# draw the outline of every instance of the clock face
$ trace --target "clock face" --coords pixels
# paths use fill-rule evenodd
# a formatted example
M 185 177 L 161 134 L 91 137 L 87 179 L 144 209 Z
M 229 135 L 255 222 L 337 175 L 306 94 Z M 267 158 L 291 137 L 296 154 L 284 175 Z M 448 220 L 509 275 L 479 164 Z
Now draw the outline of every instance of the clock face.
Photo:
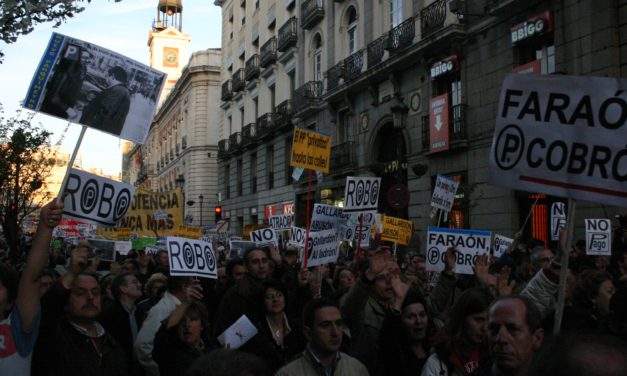
M 163 65 L 166 67 L 177 67 L 178 65 L 178 56 L 179 52 L 177 48 L 165 47 L 163 53 Z

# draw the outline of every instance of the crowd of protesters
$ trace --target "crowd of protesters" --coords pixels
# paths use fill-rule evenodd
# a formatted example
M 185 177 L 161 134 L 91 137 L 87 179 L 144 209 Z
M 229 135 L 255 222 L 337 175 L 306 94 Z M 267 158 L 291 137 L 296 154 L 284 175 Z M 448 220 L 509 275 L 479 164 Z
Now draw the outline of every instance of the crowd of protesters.
M 396 254 L 382 242 L 373 241 L 373 246 L 339 259 L 337 263 L 303 270 L 296 250 L 265 247 L 251 249 L 240 258 L 226 260 L 221 252 L 219 279 L 170 276 L 166 250 L 150 256 L 142 250 L 131 252 L 114 263 L 97 263 L 88 243 L 81 242 L 70 250 L 66 257 L 50 250 L 53 230 L 61 218 L 62 208 L 54 201 L 41 209 L 39 224 L 22 266 L 0 265 L 0 375 L 81 375 L 146 375 L 150 376 L 191 375 L 413 375 L 417 376 L 484 375 L 625 375 L 627 371 L 627 237 L 624 226 L 616 229 L 612 257 L 586 256 L 585 243 L 577 242 L 570 252 L 564 314 L 559 335 L 552 335 L 561 268 L 558 249 L 549 249 L 540 241 L 517 241 L 501 258 L 477 257 L 473 275 L 455 274 L 456 251 L 452 247 L 444 254 L 445 268 L 436 279 L 425 270 L 425 257 L 418 249 Z M 258 333 L 236 351 L 220 344 L 217 337 L 244 315 L 249 318 Z

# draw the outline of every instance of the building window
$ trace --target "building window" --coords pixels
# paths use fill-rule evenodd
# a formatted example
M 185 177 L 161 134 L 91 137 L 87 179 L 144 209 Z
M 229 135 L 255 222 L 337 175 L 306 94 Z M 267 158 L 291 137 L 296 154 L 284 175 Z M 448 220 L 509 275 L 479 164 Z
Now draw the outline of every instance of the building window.
M 553 17 L 551 12 L 545 12 L 528 18 L 524 23 L 516 25 L 511 28 L 511 40 L 514 50 L 514 60 L 515 72 L 524 73 L 551 74 L 556 72 L 554 38 L 553 27 Z M 533 30 L 524 25 L 534 25 Z
M 347 25 L 348 47 L 348 55 L 352 55 L 356 51 L 356 47 L 357 43 L 356 41 L 357 29 L 357 13 L 354 7 L 350 6 L 347 12 Z
M 339 118 L 337 130 L 337 144 L 341 144 L 348 140 L 346 140 L 346 135 L 348 130 L 349 122 L 350 117 L 347 110 L 345 111 L 341 111 L 338 116 Z
M 240 110 L 240 130 L 243 129 L 244 125 L 244 121 L 245 113 L 244 107 L 241 107 Z
M 228 127 L 228 133 L 227 137 L 231 135 L 233 133 L 232 124 L 232 116 L 230 115 L 229 114 L 227 123 Z
M 231 198 L 230 189 L 230 167 L 227 163 L 227 165 L 225 165 L 224 176 L 225 187 L 224 187 L 226 198 L 226 199 L 230 199 Z
M 256 194 L 257 190 L 257 155 L 256 153 L 252 153 L 250 157 L 251 182 L 251 192 Z
M 313 81 L 322 81 L 322 39 L 319 33 L 314 36 L 313 43 L 314 52 L 313 53 Z
M 292 71 L 288 73 L 290 93 L 289 91 L 289 99 L 293 99 L 294 98 L 294 94 L 296 87 L 295 75 L 295 71 Z
M 270 110 L 273 114 L 275 112 L 276 102 L 276 94 L 275 85 L 273 85 L 269 87 L 270 95 Z
M 289 186 L 292 182 L 292 178 L 293 168 L 290 163 L 291 159 L 292 138 L 290 137 L 289 137 L 285 139 L 285 174 L 285 184 Z
M 275 146 L 271 145 L 266 148 L 266 164 L 268 184 L 268 189 L 273 189 L 274 187 L 274 147 Z
M 254 121 L 256 121 L 257 120 L 259 116 L 258 105 L 258 97 L 254 97 L 256 98 L 253 98 L 254 112 Z
M 403 1 L 401 0 L 389 0 L 390 7 L 389 8 L 390 22 L 391 28 L 393 28 L 399 25 L 402 21 L 402 13 Z
M 237 186 L 237 195 L 242 197 L 243 193 L 243 184 L 242 180 L 243 170 L 243 163 L 242 159 L 238 159 L 237 162 L 236 166 L 237 170 L 236 180 Z

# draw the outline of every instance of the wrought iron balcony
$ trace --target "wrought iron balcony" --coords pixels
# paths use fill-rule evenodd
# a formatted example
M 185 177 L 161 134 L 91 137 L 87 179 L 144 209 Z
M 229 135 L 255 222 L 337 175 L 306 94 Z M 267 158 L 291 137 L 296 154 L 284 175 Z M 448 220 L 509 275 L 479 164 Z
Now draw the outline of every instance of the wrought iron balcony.
M 438 0 L 422 9 L 420 13 L 421 25 L 421 33 L 423 38 L 442 28 L 445 23 L 447 12 L 447 0 Z
M 221 97 L 222 101 L 227 101 L 231 99 L 233 95 L 232 88 L 232 80 L 228 80 L 222 84 L 222 86 Z
M 260 57 L 258 54 L 254 54 L 246 61 L 245 68 L 245 77 L 246 81 L 250 81 L 259 77 L 260 71 Z
M 257 138 L 257 124 L 255 123 L 250 123 L 248 124 L 242 128 L 242 146 L 245 147 L 252 145 L 254 145 Z
M 285 100 L 279 104 L 276 108 L 275 112 L 274 117 L 275 128 L 279 129 L 286 126 L 291 125 L 291 120 L 293 113 L 293 105 L 291 100 Z
M 385 51 L 385 47 L 388 36 L 384 34 L 384 36 L 378 38 L 368 44 L 367 48 L 367 52 L 368 56 L 367 57 L 368 69 L 370 69 L 381 62 L 383 58 Z
M 256 131 L 257 133 L 257 137 L 263 137 L 269 134 L 273 131 L 273 125 L 274 113 L 266 113 L 262 115 L 257 119 L 257 127 Z
M 231 151 L 235 151 L 239 150 L 242 146 L 242 136 L 241 132 L 236 132 L 232 134 L 231 134 L 229 138 L 229 140 Z
M 218 158 L 224 159 L 227 158 L 230 151 L 230 139 L 223 139 L 218 142 Z
M 332 67 L 326 72 L 327 84 L 327 91 L 331 91 L 335 89 L 339 86 L 340 79 L 344 77 L 344 61 L 340 61 L 339 63 Z
M 241 68 L 236 71 L 235 72 L 232 77 L 232 89 L 233 93 L 236 93 L 241 91 L 244 90 L 245 86 L 245 81 L 244 70 L 245 69 Z
M 344 78 L 346 82 L 351 81 L 358 77 L 362 73 L 363 63 L 363 50 L 359 50 L 348 57 L 344 61 Z
M 348 172 L 355 169 L 356 165 L 356 159 L 354 149 L 354 142 L 345 142 L 340 144 L 339 144 L 332 147 L 331 150 L 330 171 L 336 175 Z
M 274 36 L 263 44 L 260 50 L 260 64 L 262 68 L 265 68 L 272 64 L 276 62 L 277 58 L 277 40 Z
M 452 125 L 450 129 L 450 137 L 451 143 L 459 142 L 463 142 L 467 141 L 466 113 L 467 105 L 463 104 L 459 104 L 451 107 L 452 119 Z
M 296 17 L 292 17 L 287 21 L 283 24 L 279 30 L 277 43 L 277 47 L 279 52 L 285 52 L 290 48 L 296 46 L 297 40 L 297 21 Z
M 302 18 L 301 22 L 303 29 L 310 30 L 320 22 L 324 17 L 324 7 L 323 0 L 304 0 L 301 6 L 301 14 Z
M 386 49 L 393 53 L 397 52 L 411 45 L 413 41 L 415 34 L 415 27 L 414 18 L 410 17 L 391 30 L 390 31 L 387 40 Z
M 294 97 L 294 112 L 298 113 L 299 112 L 315 106 L 318 106 L 322 92 L 323 87 L 321 81 L 310 81 L 295 90 Z

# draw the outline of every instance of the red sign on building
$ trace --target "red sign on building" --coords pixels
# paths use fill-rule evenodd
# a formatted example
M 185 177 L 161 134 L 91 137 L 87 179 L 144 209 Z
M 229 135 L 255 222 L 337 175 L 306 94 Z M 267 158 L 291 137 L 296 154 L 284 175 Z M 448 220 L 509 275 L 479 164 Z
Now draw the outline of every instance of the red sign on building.
M 541 65 L 540 60 L 535 60 L 525 64 L 521 65 L 514 68 L 513 71 L 514 73 L 525 74 L 540 74 L 541 72 Z
M 276 215 L 294 215 L 294 202 L 290 201 L 271 205 L 266 205 L 264 208 L 264 219 L 267 221 L 269 217 Z
M 449 113 L 448 92 L 439 96 L 431 98 L 430 103 L 430 152 L 436 152 L 445 151 L 449 149 Z

